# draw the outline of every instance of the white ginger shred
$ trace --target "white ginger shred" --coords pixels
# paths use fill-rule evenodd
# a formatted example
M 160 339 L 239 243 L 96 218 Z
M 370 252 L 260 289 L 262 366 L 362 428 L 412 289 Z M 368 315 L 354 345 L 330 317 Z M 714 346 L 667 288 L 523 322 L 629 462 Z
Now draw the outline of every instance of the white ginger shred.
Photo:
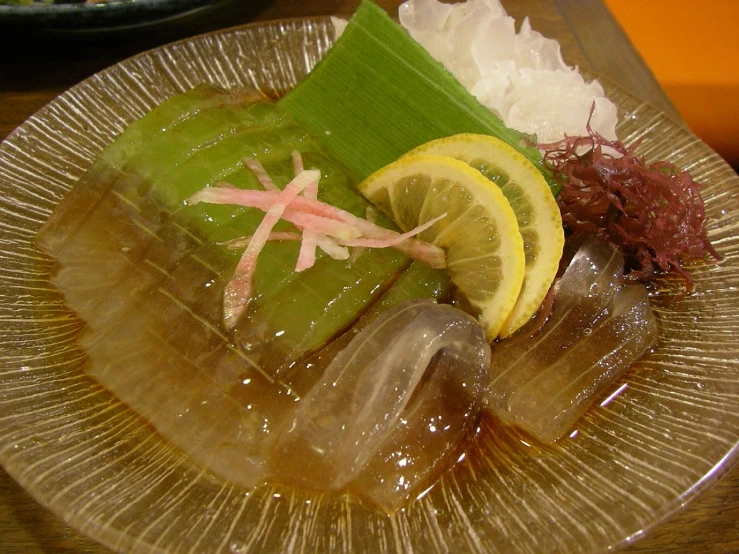
M 333 26 L 334 34 L 334 40 L 338 39 L 341 35 L 346 27 L 348 23 L 348 21 L 339 17 L 331 16 L 331 22 Z
M 598 81 L 586 82 L 577 70 L 564 63 L 558 43 L 533 30 L 527 17 L 523 20 L 519 33 L 515 32 L 515 21 L 505 11 L 499 0 L 471 0 L 457 4 L 446 4 L 433 0 L 407 0 L 399 9 L 400 24 L 436 59 L 440 62 L 482 103 L 498 115 L 508 126 L 523 132 L 537 135 L 540 144 L 560 140 L 564 134 L 575 136 L 587 135 L 586 126 L 592 105 L 596 106 L 590 122 L 593 130 L 610 140 L 616 139 L 617 108 L 606 96 Z M 348 22 L 332 17 L 337 39 Z

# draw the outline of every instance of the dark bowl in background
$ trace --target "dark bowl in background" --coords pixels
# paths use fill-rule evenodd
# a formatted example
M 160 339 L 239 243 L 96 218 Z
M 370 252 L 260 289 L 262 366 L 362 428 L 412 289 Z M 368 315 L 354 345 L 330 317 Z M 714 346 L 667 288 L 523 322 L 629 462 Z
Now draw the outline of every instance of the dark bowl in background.
M 0 2 L 0 25 L 66 30 L 102 29 L 143 25 L 205 9 L 220 0 L 105 0 L 98 2 L 71 1 L 60 3 L 5 4 Z

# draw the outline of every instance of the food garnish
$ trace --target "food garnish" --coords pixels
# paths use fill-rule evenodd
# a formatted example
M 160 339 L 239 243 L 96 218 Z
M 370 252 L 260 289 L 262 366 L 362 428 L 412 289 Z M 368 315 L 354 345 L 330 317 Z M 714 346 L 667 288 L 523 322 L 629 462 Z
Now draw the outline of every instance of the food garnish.
M 255 231 L 235 269 L 232 277 L 226 286 L 224 292 L 224 323 L 228 331 L 232 329 L 245 309 L 251 295 L 252 281 L 258 255 L 267 241 L 274 226 L 279 220 L 290 203 L 309 185 L 317 185 L 321 173 L 317 170 L 301 171 L 282 191 L 277 193 L 273 203 L 267 210 L 263 219 Z
M 410 154 L 429 154 L 447 156 L 466 162 L 498 186 L 514 211 L 523 240 L 526 264 L 524 281 L 517 302 L 502 327 L 499 337 L 504 338 L 511 335 L 531 318 L 539 309 L 550 288 L 558 270 L 564 243 L 564 233 L 559 209 L 546 181 L 532 163 L 501 140 L 485 135 L 462 134 L 436 140 L 414 149 Z
M 358 185 L 360 192 L 396 223 L 402 229 L 413 229 L 437 218 L 441 214 L 448 215 L 421 233 L 418 237 L 446 250 L 447 272 L 455 284 L 478 313 L 478 318 L 490 341 L 498 336 L 519 295 L 524 277 L 525 259 L 523 242 L 513 210 L 500 189 L 478 171 L 464 162 L 450 157 L 418 154 L 404 157 L 380 170 Z
M 277 103 L 317 137 L 329 153 L 344 166 L 355 181 L 359 182 L 417 146 L 441 137 L 462 133 L 477 133 L 495 136 L 509 144 L 534 163 L 549 178 L 548 171 L 541 163 L 541 155 L 532 144 L 530 137 L 505 126 L 499 118 L 469 93 L 450 72 L 434 59 L 377 5 L 365 0 L 355 12 L 340 38 L 303 80 Z
M 619 141 L 606 139 L 589 127 L 588 136 L 566 137 L 557 142 L 540 145 L 547 163 L 554 168 L 556 177 L 563 187 L 557 199 L 567 230 L 577 234 L 595 233 L 617 246 L 626 258 L 626 278 L 646 282 L 659 274 L 674 271 L 684 280 L 686 294 L 692 292 L 694 285 L 692 276 L 683 266 L 695 261 L 722 258 L 708 240 L 706 232 L 707 222 L 699 184 L 694 181 L 689 173 L 666 161 L 647 162 L 635 152 L 638 144 L 628 147 Z
M 259 254 L 268 240 L 294 240 L 293 234 L 272 233 L 274 227 L 281 218 L 293 224 L 304 233 L 295 272 L 303 271 L 314 265 L 316 245 L 336 259 L 347 259 L 349 254 L 342 248 L 348 246 L 378 248 L 394 247 L 417 259 L 437 268 L 445 267 L 445 254 L 440 247 L 412 238 L 445 217 L 447 213 L 442 213 L 401 234 L 357 217 L 346 211 L 317 200 L 320 171 L 303 169 L 302 157 L 295 151 L 292 155 L 296 176 L 280 191 L 259 162 L 252 159 L 245 160 L 245 165 L 252 170 L 265 191 L 245 190 L 220 182 L 193 195 L 186 201 L 190 205 L 201 203 L 226 204 L 262 209 L 266 214 L 249 239 L 242 237 L 227 242 L 231 248 L 246 244 L 245 249 L 224 291 L 223 318 L 226 329 L 232 330 L 246 309 L 252 295 L 253 278 Z M 299 195 L 307 189 L 310 195 L 299 200 Z

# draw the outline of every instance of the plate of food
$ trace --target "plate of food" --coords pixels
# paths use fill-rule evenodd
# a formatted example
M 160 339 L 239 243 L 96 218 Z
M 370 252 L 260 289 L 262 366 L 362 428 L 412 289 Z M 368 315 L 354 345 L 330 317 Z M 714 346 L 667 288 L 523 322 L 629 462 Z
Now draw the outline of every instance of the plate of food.
M 735 336 L 738 177 L 724 161 L 682 126 L 615 86 L 604 87 L 619 116 L 610 131 L 609 107 L 587 94 L 580 132 L 542 140 L 547 130 L 509 127 L 465 89 L 468 73 L 454 77 L 404 31 L 376 6 L 366 1 L 346 26 L 324 17 L 277 21 L 214 32 L 146 52 L 103 71 L 63 94 L 24 123 L 0 145 L 3 223 L 1 309 L 4 326 L 0 397 L 0 460 L 11 477 L 68 523 L 113 550 L 128 552 L 542 552 L 599 552 L 623 546 L 680 508 L 734 462 L 739 434 L 739 345 Z M 489 82 L 474 92 L 498 99 Z M 513 100 L 496 111 L 522 114 Z

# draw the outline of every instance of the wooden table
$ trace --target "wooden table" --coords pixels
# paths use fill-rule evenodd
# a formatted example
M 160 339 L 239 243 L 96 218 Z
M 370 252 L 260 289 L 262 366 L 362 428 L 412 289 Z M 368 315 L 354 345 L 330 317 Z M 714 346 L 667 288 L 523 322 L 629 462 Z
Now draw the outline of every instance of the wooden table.
M 33 113 L 69 87 L 100 70 L 140 51 L 195 34 L 254 21 L 314 15 L 349 15 L 359 2 L 355 0 L 323 0 L 319 3 L 300 0 L 228 0 L 207 11 L 144 28 L 104 32 L 71 32 L 0 28 L 0 141 Z M 559 38 L 566 61 L 606 77 L 680 121 L 679 115 L 603 4 L 596 0 L 506 0 L 505 4 L 510 14 L 518 18 L 531 13 L 533 27 L 546 35 Z M 625 550 L 632 553 L 739 552 L 739 468 L 734 468 L 721 481 L 692 502 L 685 510 L 649 532 L 646 537 Z M 107 550 L 68 527 L 53 514 L 38 504 L 4 472 L 0 470 L 0 553 L 99 553 Z M 398 0 L 377 1 L 392 14 L 397 13 Z

